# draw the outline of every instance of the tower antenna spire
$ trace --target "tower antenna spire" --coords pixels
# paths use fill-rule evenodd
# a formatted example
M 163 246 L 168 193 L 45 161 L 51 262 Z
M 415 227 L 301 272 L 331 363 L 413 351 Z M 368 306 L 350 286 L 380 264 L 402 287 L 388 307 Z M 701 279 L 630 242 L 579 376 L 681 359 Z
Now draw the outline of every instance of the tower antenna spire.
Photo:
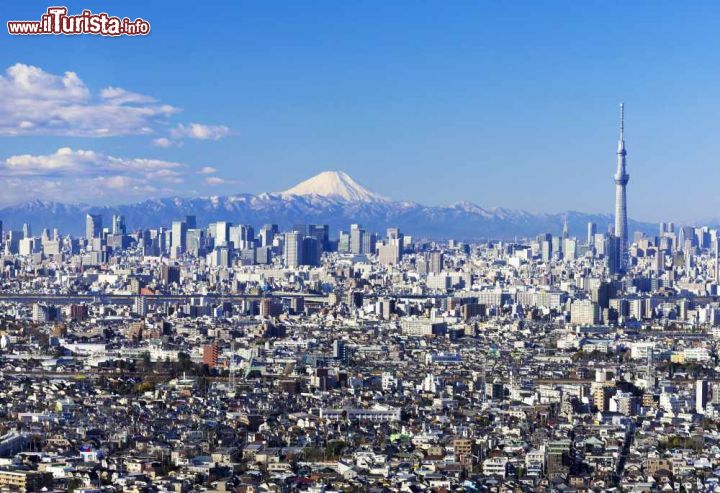
M 616 185 L 615 204 L 615 214 L 614 235 L 618 240 L 616 259 L 620 261 L 613 267 L 619 270 L 623 269 L 625 265 L 625 257 L 627 250 L 628 239 L 627 226 L 627 212 L 626 187 L 629 180 L 629 176 L 626 171 L 626 154 L 624 139 L 624 103 L 620 103 L 620 133 L 618 141 L 617 155 L 617 166 L 614 180 Z

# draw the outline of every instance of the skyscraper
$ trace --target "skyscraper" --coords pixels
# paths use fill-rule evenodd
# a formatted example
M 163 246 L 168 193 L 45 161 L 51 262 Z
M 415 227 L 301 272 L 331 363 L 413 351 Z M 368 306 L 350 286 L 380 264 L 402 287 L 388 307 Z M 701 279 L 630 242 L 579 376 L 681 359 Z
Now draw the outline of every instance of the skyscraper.
M 186 251 L 186 246 L 187 224 L 183 221 L 173 221 L 172 225 L 171 248 L 171 254 L 172 258 L 176 258 Z
M 88 213 L 86 216 L 86 239 L 90 240 L 93 238 L 101 237 L 102 233 L 102 216 L 99 214 L 92 214 Z
M 320 265 L 322 248 L 320 241 L 314 236 L 305 236 L 302 240 L 302 252 L 301 261 L 302 265 L 318 266 Z
M 214 239 L 215 246 L 226 245 L 229 241 L 229 234 L 231 223 L 224 221 L 220 221 L 210 225 L 210 229 L 211 235 Z
M 325 251 L 329 250 L 329 225 L 325 224 L 312 224 L 308 226 L 308 235 L 317 238 L 317 239 L 322 250 Z
M 274 238 L 279 232 L 278 225 L 274 224 L 266 224 L 261 227 L 260 233 L 260 246 L 263 247 L 272 246 Z
M 254 228 L 250 225 L 239 225 L 235 226 L 231 226 L 229 230 L 229 240 L 233 245 L 233 249 L 242 250 L 253 248 L 255 239 Z
M 442 252 L 438 251 L 433 251 L 429 253 L 428 262 L 428 272 L 434 274 L 439 274 L 443 270 L 444 264 L 444 256 Z
M 595 235 L 597 232 L 597 227 L 595 223 L 593 222 L 588 222 L 587 227 L 587 245 L 590 246 L 594 245 L 594 239 Z
M 358 224 L 352 224 L 350 232 L 350 252 L 354 254 L 358 254 L 369 253 L 364 251 L 363 250 L 363 237 L 366 235 L 366 231 Z
M 123 215 L 112 215 L 112 235 L 122 235 L 126 234 L 126 230 L 125 219 Z
M 614 235 L 608 235 L 605 239 L 604 252 L 606 264 L 610 274 L 615 274 L 621 271 L 623 267 L 623 259 L 622 255 L 623 251 L 621 245 L 621 238 Z
M 620 124 L 620 132 L 617 151 L 617 168 L 614 177 L 616 186 L 615 201 L 615 216 L 614 235 L 619 238 L 620 259 L 624 259 L 627 248 L 628 235 L 627 224 L 627 214 L 626 187 L 629 180 L 629 176 L 626 172 L 626 152 L 624 140 L 624 104 L 621 103 L 620 108 L 621 115 Z
M 286 267 L 298 267 L 302 261 L 302 251 L 303 243 L 301 234 L 295 231 L 291 232 L 285 233 L 284 242 L 284 263 Z

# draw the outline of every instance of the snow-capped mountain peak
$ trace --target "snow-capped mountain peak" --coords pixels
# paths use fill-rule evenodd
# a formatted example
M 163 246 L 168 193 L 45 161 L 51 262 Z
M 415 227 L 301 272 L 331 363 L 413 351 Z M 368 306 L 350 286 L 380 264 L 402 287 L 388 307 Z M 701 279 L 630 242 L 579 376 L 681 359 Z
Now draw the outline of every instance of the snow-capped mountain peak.
M 318 196 L 350 202 L 383 202 L 388 201 L 388 199 L 367 189 L 359 184 L 347 174 L 341 171 L 324 171 L 307 180 L 306 180 L 287 190 L 280 193 L 283 197 L 296 196 Z

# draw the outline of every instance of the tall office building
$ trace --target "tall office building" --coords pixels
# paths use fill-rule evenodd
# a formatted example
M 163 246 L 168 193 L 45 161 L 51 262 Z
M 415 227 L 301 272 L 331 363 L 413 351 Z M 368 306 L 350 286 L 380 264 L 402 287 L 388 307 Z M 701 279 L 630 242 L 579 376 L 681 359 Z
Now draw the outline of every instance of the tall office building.
M 606 265 L 610 274 L 615 274 L 621 271 L 623 267 L 623 257 L 621 243 L 621 239 L 618 237 L 613 235 L 609 235 L 605 238 L 604 251 Z
M 7 237 L 5 245 L 5 249 L 6 253 L 13 254 L 19 253 L 19 243 L 21 238 L 22 240 L 23 232 L 11 230 L 7 232 Z
M 587 245 L 591 247 L 594 243 L 594 239 L 597 232 L 597 228 L 596 223 L 592 222 L 588 222 L 587 227 Z
M 571 323 L 581 325 L 591 325 L 599 323 L 599 305 L 591 300 L 576 300 L 571 305 Z
M 272 246 L 261 246 L 256 249 L 255 258 L 256 263 L 261 264 L 272 264 Z
M 377 246 L 378 258 L 379 262 L 384 265 L 398 264 L 402 256 L 403 250 L 403 236 L 398 228 L 388 228 L 387 233 L 387 239 Z
M 231 226 L 229 230 L 229 240 L 232 244 L 234 249 L 239 250 L 243 250 L 253 248 L 255 245 L 255 241 L 254 228 L 250 225 L 238 225 L 236 226 Z
M 665 264 L 665 253 L 661 250 L 657 250 L 655 253 L 653 267 L 655 274 L 659 276 L 663 273 Z
M 197 257 L 205 254 L 206 240 L 205 230 L 201 229 L 192 229 L 188 228 L 186 235 L 186 240 L 185 251 L 190 254 Z
M 88 213 L 86 216 L 86 239 L 91 240 L 92 238 L 96 238 L 102 236 L 102 215 L 98 214 L 92 214 Z
M 123 215 L 112 215 L 112 228 L 111 230 L 113 235 L 122 235 L 126 234 L 126 230 L 125 219 Z
M 172 225 L 171 248 L 171 257 L 176 258 L 184 253 L 186 249 L 187 224 L 183 221 L 173 221 Z
M 566 238 L 562 243 L 563 258 L 568 259 L 577 259 L 577 242 L 576 238 Z
M 284 242 L 284 262 L 286 267 L 296 267 L 300 265 L 302 261 L 302 250 L 303 242 L 302 235 L 295 231 L 293 232 L 285 233 Z
M 397 227 L 391 227 L 386 230 L 388 239 L 398 239 L 402 240 L 404 238 L 403 235 Z
M 438 251 L 434 251 L 429 253 L 428 260 L 428 273 L 435 274 L 439 274 L 443 270 L 444 264 L 444 256 L 442 252 Z
M 262 226 L 259 234 L 260 240 L 260 246 L 263 247 L 272 246 L 274 238 L 279 233 L 279 229 L 277 224 L 266 224 Z
M 553 250 L 552 247 L 552 241 L 544 240 L 540 244 L 540 250 L 541 258 L 545 263 L 551 260 Z
M 145 317 L 148 312 L 148 302 L 146 296 L 137 296 L 134 298 L 133 309 L 134 313 L 141 317 Z
M 210 225 L 210 236 L 214 238 L 214 242 L 215 246 L 225 245 L 229 242 L 230 230 L 231 223 L 224 221 L 220 221 Z
M 322 246 L 320 241 L 314 236 L 305 236 L 302 240 L 302 250 L 301 265 L 319 266 L 321 262 Z
M 615 201 L 615 216 L 614 235 L 619 238 L 620 259 L 623 263 L 626 254 L 628 238 L 627 217 L 626 187 L 629 180 L 629 176 L 626 171 L 626 153 L 624 138 L 624 104 L 620 104 L 620 109 L 621 113 L 620 118 L 620 132 L 617 151 L 617 168 L 614 177 L 616 186 Z
M 351 241 L 351 237 L 349 233 L 345 231 L 340 231 L 339 234 L 338 245 L 337 250 L 341 253 L 350 253 L 351 250 L 350 245 Z
M 371 233 L 365 232 L 362 237 L 362 244 L 361 253 L 366 255 L 369 254 L 374 254 L 376 250 L 377 235 L 375 233 Z
M 313 226 L 312 224 L 308 226 L 308 235 L 316 238 L 317 239 L 322 250 L 325 251 L 329 250 L 329 225 L 314 224 Z
M 368 233 L 358 224 L 352 224 L 350 232 L 350 253 L 358 254 L 369 253 L 364 251 L 363 250 L 363 242 L 364 236 Z
M 209 264 L 216 267 L 230 267 L 232 263 L 234 252 L 231 244 L 226 244 L 217 246 L 208 254 L 207 259 Z
M 284 249 L 283 253 L 284 259 L 284 263 L 286 267 L 297 267 L 301 265 L 318 266 L 320 264 L 322 249 L 321 242 L 314 236 L 304 235 L 300 232 L 295 231 L 284 234 Z

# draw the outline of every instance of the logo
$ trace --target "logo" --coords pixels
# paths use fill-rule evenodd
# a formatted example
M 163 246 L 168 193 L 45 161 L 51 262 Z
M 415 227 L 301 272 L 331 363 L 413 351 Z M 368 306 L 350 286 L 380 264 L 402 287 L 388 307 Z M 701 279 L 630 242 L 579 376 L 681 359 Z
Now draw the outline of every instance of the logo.
M 70 35 L 87 34 L 105 36 L 129 36 L 148 35 L 150 31 L 150 23 L 142 18 L 133 19 L 111 16 L 106 13 L 94 13 L 89 10 L 84 10 L 78 15 L 68 15 L 67 7 L 58 6 L 48 8 L 38 21 L 7 21 L 8 34 L 15 35 Z

